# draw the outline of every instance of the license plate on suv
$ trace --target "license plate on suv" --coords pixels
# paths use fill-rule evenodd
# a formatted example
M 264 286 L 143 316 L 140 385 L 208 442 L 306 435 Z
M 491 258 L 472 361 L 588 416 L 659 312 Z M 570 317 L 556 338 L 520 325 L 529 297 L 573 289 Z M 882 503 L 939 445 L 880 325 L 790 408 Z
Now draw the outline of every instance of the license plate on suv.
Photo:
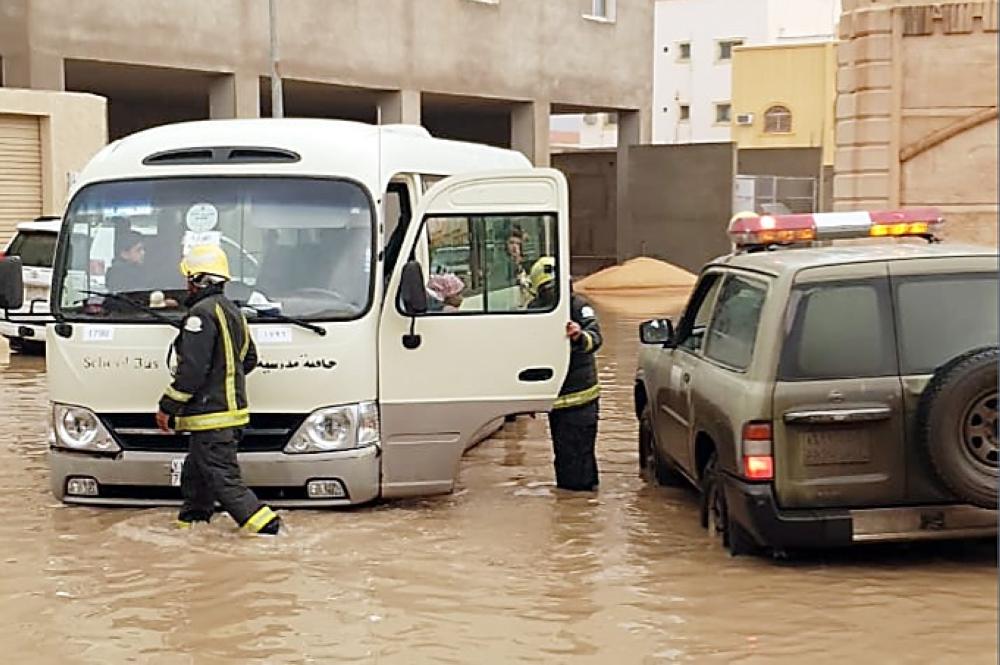
M 806 465 L 860 464 L 870 462 L 871 458 L 871 437 L 864 429 L 850 428 L 843 429 L 822 429 L 803 433 L 804 441 L 803 460 Z

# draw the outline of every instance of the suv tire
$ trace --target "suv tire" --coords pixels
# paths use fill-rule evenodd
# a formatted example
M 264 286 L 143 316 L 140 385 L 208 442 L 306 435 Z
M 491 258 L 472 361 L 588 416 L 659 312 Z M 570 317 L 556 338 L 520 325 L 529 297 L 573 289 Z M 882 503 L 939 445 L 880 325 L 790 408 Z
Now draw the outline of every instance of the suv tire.
M 655 443 L 655 436 L 652 423 L 652 415 L 648 402 L 644 407 L 640 418 L 639 431 L 639 453 L 640 475 L 648 482 L 664 486 L 681 486 L 685 484 L 685 479 L 682 475 L 671 468 L 662 457 Z
M 998 364 L 1000 360 L 1000 348 L 986 348 L 972 351 L 953 360 L 938 369 L 921 398 L 919 436 L 940 481 L 960 499 L 976 506 L 995 510 L 998 506 L 998 479 L 1000 475 L 1000 453 L 997 438 L 998 390 Z
M 710 538 L 721 540 L 721 544 L 734 556 L 753 554 L 760 549 L 743 527 L 734 521 L 730 516 L 724 490 L 719 475 L 717 453 L 713 452 L 702 474 L 701 493 L 701 525 L 708 529 Z

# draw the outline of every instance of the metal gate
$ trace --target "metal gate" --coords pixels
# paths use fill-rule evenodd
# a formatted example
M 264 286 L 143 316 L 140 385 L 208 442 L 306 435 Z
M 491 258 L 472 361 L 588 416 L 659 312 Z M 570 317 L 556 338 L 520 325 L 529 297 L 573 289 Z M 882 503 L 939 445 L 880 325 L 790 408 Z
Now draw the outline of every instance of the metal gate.
M 786 213 L 809 213 L 818 212 L 818 185 L 817 178 L 809 177 L 793 177 L 758 175 L 736 175 L 734 184 L 733 205 L 734 212 L 748 211 L 759 213 L 779 214 Z

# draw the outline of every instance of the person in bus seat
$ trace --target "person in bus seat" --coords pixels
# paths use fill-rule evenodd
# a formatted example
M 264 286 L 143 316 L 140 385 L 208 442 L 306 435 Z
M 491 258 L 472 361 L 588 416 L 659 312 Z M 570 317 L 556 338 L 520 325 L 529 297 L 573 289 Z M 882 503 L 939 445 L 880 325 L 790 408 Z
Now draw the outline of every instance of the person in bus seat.
M 129 229 L 120 233 L 117 239 L 118 251 L 105 275 L 105 284 L 108 291 L 114 293 L 145 290 L 150 287 L 147 266 L 145 266 L 145 246 L 142 234 Z

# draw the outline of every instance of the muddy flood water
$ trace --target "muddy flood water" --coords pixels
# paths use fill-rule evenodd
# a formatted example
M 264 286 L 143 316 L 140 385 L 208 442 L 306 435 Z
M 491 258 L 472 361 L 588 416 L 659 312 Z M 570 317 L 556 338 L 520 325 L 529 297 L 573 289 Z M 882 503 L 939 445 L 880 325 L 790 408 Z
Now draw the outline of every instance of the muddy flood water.
M 202 530 L 174 531 L 174 509 L 95 509 L 61 506 L 48 491 L 45 430 L 47 403 L 43 359 L 0 355 L 0 416 L 4 425 L 0 459 L 0 626 L 0 652 L 5 663 L 379 663 L 587 663 L 619 665 L 665 663 L 994 663 L 997 659 L 997 562 L 994 542 L 882 547 L 813 555 L 788 562 L 729 556 L 699 528 L 695 498 L 689 491 L 646 487 L 637 475 L 636 424 L 631 405 L 638 323 L 656 310 L 670 311 L 661 298 L 598 304 L 607 340 L 598 362 L 604 390 L 599 452 L 602 485 L 597 495 L 572 496 L 554 490 L 550 452 L 544 418 L 518 420 L 464 457 L 458 490 L 450 496 L 341 511 L 284 511 L 288 532 L 275 539 L 241 537 L 224 515 Z

